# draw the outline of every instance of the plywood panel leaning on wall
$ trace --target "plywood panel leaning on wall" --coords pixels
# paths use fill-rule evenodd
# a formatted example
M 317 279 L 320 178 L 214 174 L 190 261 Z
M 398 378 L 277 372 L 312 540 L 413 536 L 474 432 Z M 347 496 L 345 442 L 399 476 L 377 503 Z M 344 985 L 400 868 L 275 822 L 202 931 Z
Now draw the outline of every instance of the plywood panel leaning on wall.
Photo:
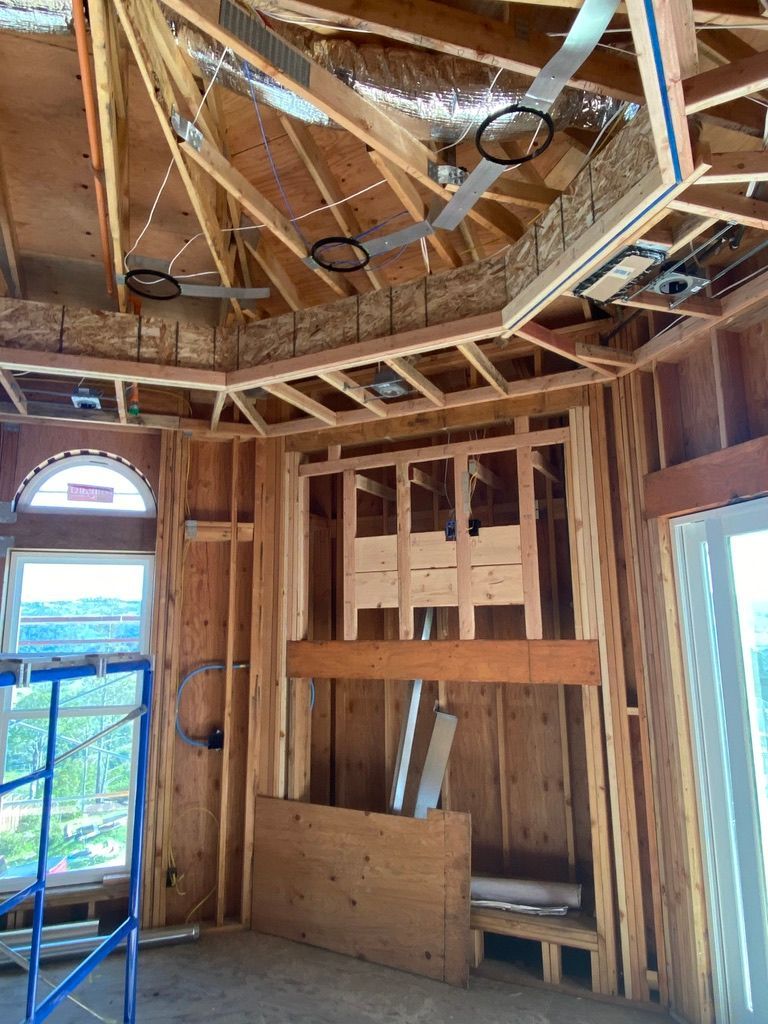
M 257 797 L 255 815 L 253 910 L 252 922 L 255 929 L 465 987 L 468 979 L 470 850 L 470 817 L 463 813 L 431 811 L 425 821 L 269 798 Z

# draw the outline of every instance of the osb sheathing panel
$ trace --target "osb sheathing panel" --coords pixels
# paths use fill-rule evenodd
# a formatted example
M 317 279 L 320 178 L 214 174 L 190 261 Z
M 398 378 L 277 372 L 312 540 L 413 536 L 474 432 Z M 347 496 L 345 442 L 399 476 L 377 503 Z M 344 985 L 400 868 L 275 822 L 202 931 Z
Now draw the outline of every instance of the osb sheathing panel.
M 5 298 L 0 300 L 0 343 L 5 347 L 55 352 L 59 350 L 64 307 Z
M 610 210 L 654 165 L 655 157 L 647 115 L 642 112 L 579 174 L 570 191 L 557 200 L 525 235 L 503 253 L 485 260 L 402 285 L 229 329 L 226 360 L 219 362 L 214 329 L 166 322 L 154 317 L 143 320 L 128 315 L 80 310 L 0 299 L 0 343 L 40 350 L 60 350 L 66 353 L 158 361 L 187 367 L 232 368 L 236 346 L 239 368 L 256 366 L 292 356 L 310 353 L 499 310 L 516 298 L 603 214 Z
M 176 364 L 178 323 L 154 317 L 141 318 L 140 344 L 139 357 L 141 361 L 164 364 Z
M 219 371 L 227 371 L 236 369 L 238 365 L 238 328 L 234 326 L 230 327 L 225 326 L 215 328 L 214 363 L 214 368 Z
M 205 326 L 186 324 L 179 324 L 177 351 L 177 358 L 180 365 L 203 369 L 214 369 L 215 331 Z
M 138 338 L 136 317 L 126 314 L 65 308 L 64 313 L 61 352 L 71 355 L 90 355 L 133 360 L 138 358 Z

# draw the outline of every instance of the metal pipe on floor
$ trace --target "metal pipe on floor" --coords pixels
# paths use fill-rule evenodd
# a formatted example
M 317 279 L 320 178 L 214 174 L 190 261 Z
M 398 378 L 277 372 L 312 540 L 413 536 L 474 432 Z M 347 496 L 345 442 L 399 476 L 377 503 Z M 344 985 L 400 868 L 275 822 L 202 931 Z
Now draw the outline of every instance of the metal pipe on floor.
M 40 961 L 47 961 L 81 957 L 91 952 L 103 942 L 104 935 L 85 935 L 71 938 L 55 938 L 41 944 Z M 200 933 L 200 924 L 170 926 L 143 931 L 139 935 L 139 947 L 143 949 L 151 947 L 194 942 L 198 940 Z M 10 941 L 5 934 L 0 933 L 0 939 L 16 953 L 25 958 L 29 955 L 30 945 L 26 940 L 22 943 Z M 14 965 L 0 950 L 0 968 Z

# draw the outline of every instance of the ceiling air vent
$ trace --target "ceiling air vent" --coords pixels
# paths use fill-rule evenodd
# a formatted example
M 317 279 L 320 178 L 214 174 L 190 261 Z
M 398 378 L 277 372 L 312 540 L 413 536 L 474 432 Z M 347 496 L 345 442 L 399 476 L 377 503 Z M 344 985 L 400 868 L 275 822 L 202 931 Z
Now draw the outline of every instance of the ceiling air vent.
M 665 261 L 667 257 L 666 251 L 658 247 L 638 244 L 624 249 L 573 289 L 575 295 L 589 298 L 597 302 L 607 302 L 618 296 L 633 282 L 648 272 L 652 268 Z

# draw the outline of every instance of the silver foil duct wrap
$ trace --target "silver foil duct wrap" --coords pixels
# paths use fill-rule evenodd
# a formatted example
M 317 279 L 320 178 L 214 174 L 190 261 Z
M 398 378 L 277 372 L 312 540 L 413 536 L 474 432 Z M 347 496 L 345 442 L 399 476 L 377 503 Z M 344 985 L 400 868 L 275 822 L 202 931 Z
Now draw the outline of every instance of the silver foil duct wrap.
M 0 30 L 28 34 L 62 34 L 71 31 L 71 22 L 72 18 L 71 5 L 67 0 L 0 0 Z
M 472 61 L 420 49 L 321 37 L 305 29 L 273 22 L 272 29 L 308 57 L 381 108 L 421 126 L 421 137 L 451 143 L 462 137 L 494 111 L 517 102 L 524 96 L 531 79 L 509 71 L 503 71 Z M 326 115 L 253 68 L 247 71 L 243 62 L 228 52 L 218 76 L 228 88 L 249 96 L 252 88 L 256 97 L 282 112 L 311 124 L 328 125 L 332 123 Z M 621 101 L 567 87 L 550 112 L 557 128 L 572 126 L 599 131 L 618 112 Z M 189 25 L 172 20 L 179 44 L 185 47 L 208 76 L 214 73 L 222 51 Z M 486 138 L 506 138 L 521 130 L 510 117 L 496 122 L 488 131 Z
M 410 125 L 421 125 L 420 137 L 450 143 L 465 135 L 491 112 L 521 100 L 531 80 L 507 70 L 497 76 L 497 69 L 461 58 L 403 46 L 387 46 L 374 42 L 325 37 L 298 26 L 272 21 L 273 30 L 350 87 L 390 113 L 407 117 Z M 247 96 L 252 94 L 276 109 L 311 124 L 328 125 L 332 123 L 326 115 L 255 69 L 247 69 L 242 61 L 229 51 L 219 72 L 219 81 L 230 89 Z M 66 0 L 0 0 L 0 30 L 39 34 L 71 32 L 71 4 Z M 551 112 L 557 128 L 571 126 L 599 130 L 613 117 L 621 104 L 617 100 L 574 89 L 565 89 Z M 168 15 L 179 45 L 186 48 L 208 78 L 215 72 L 222 50 L 193 27 Z M 487 133 L 488 138 L 505 138 L 519 130 L 511 117 L 496 122 Z

